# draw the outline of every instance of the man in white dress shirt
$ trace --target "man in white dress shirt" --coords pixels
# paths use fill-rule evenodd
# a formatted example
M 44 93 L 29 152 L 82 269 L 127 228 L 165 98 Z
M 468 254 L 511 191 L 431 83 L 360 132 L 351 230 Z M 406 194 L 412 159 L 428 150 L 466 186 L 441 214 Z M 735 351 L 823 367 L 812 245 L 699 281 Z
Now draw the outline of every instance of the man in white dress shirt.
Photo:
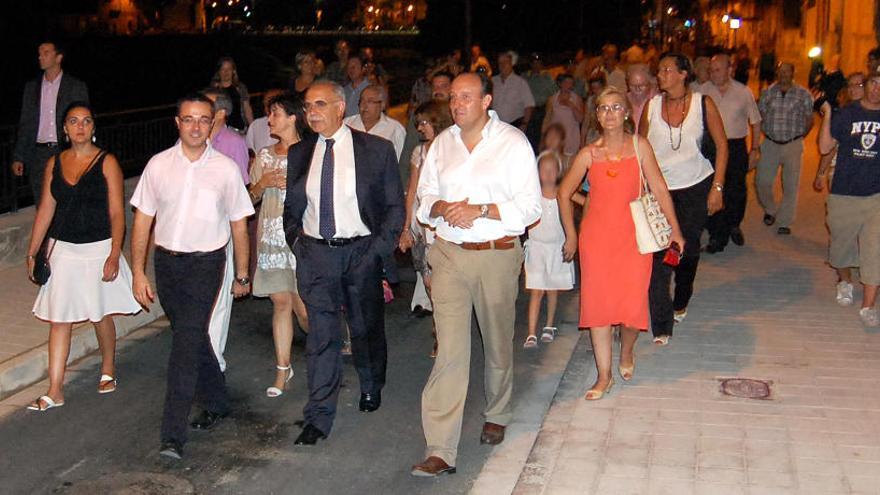
M 193 400 L 198 397 L 204 410 L 190 425 L 194 429 L 210 429 L 230 411 L 223 376 L 209 340 L 208 327 L 212 309 L 221 289 L 226 259 L 226 245 L 232 240 L 234 246 L 235 280 L 232 289 L 236 298 L 249 293 L 247 219 L 254 211 L 238 167 L 231 159 L 212 149 L 208 141 L 214 115 L 211 101 L 201 94 L 193 94 L 179 100 L 176 120 L 180 139 L 175 146 L 156 155 L 146 165 L 131 200 L 135 210 L 131 244 L 132 254 L 133 292 L 137 301 L 146 308 L 154 301 L 154 292 L 145 272 L 150 233 L 154 220 L 156 290 L 171 324 L 172 342 L 167 374 L 167 386 L 161 432 L 160 455 L 180 460 L 187 437 L 187 420 Z
M 471 315 L 475 309 L 483 341 L 487 404 L 481 442 L 493 445 L 503 441 L 505 428 L 512 418 L 510 403 L 513 385 L 513 338 L 518 279 L 524 257 L 518 236 L 541 216 L 540 190 L 536 164 L 530 143 L 521 131 L 501 121 L 495 113 L 488 110 L 492 102 L 492 82 L 478 74 L 468 73 L 457 76 L 452 85 L 450 105 L 455 125 L 440 133 L 431 146 L 421 170 L 418 191 L 420 205 L 417 215 L 419 221 L 436 229 L 436 240 L 426 258 L 433 271 L 432 290 L 437 337 L 439 345 L 435 363 L 422 395 L 422 420 L 427 446 L 427 459 L 411 469 L 414 476 L 432 477 L 454 472 L 469 379 Z
M 698 91 L 712 98 L 720 112 L 728 142 L 729 157 L 725 175 L 723 198 L 724 208 L 708 218 L 707 227 L 710 237 L 706 252 L 711 254 L 723 251 L 729 240 L 741 247 L 745 241 L 740 226 L 745 214 L 747 197 L 746 176 L 750 164 L 756 164 L 760 156 L 761 115 L 753 94 L 749 88 L 731 77 L 732 69 L 729 54 L 718 54 L 711 58 L 709 66 L 710 80 L 701 85 Z M 746 140 L 751 130 L 751 146 L 748 152 Z
M 510 124 L 524 132 L 528 127 L 535 105 L 535 101 L 530 88 L 526 80 L 520 76 L 514 73 L 515 52 L 503 52 L 498 58 L 499 75 L 492 77 L 493 92 L 492 99 L 492 107 L 497 113 L 500 120 Z
M 386 115 L 387 100 L 383 87 L 378 85 L 370 85 L 361 92 L 359 107 L 360 113 L 345 118 L 344 123 L 354 129 L 387 139 L 393 144 L 399 162 L 406 135 L 406 131 L 402 124 Z

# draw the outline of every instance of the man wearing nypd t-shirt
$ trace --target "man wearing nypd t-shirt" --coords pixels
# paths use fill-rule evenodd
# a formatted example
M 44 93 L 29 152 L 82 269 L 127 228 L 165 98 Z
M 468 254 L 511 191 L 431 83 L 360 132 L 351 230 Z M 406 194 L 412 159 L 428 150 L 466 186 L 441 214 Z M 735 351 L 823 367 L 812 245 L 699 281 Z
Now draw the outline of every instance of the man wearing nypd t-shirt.
M 866 327 L 880 327 L 880 317 L 875 306 L 880 278 L 880 72 L 873 72 L 865 80 L 865 96 L 859 101 L 833 111 L 827 103 L 822 106 L 823 120 L 819 143 L 821 153 L 826 154 L 837 150 L 837 164 L 827 203 L 827 221 L 830 232 L 830 264 L 838 271 L 837 302 L 843 306 L 853 305 L 851 268 L 858 267 L 860 280 L 865 289 L 859 316 Z M 823 177 L 826 172 L 821 166 L 818 174 Z

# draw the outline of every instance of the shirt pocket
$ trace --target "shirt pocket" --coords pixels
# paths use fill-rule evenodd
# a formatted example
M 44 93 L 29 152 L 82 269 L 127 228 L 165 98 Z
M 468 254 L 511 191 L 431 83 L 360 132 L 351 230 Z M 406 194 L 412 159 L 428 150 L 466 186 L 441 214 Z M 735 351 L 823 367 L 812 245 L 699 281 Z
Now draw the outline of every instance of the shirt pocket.
M 213 221 L 219 220 L 221 207 L 218 192 L 212 189 L 197 189 L 196 201 L 193 210 L 194 216 L 202 220 Z

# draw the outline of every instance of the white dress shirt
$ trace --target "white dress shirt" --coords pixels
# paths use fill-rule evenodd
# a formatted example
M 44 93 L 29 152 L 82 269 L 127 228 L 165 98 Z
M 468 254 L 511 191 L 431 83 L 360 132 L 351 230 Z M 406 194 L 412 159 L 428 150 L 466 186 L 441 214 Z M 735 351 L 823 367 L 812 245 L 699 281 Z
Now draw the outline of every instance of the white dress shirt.
M 501 75 L 497 75 L 492 78 L 493 86 L 493 92 L 492 107 L 497 113 L 501 121 L 508 123 L 513 122 L 523 117 L 526 107 L 535 107 L 535 102 L 532 94 L 527 82 L 523 78 L 516 74 L 512 74 L 503 80 Z
M 542 211 L 540 187 L 535 156 L 527 138 L 520 130 L 501 121 L 494 111 L 489 111 L 490 119 L 482 130 L 482 139 L 470 153 L 462 140 L 460 127 L 454 125 L 440 133 L 432 144 L 421 168 L 417 193 L 420 204 L 417 213 L 419 221 L 436 229 L 436 235 L 450 242 L 481 242 L 522 234 L 527 227 L 539 219 Z M 442 200 L 449 202 L 461 201 L 467 198 L 469 204 L 496 204 L 500 214 L 500 220 L 479 217 L 468 230 L 451 226 L 441 217 L 431 217 L 430 212 L 435 202 Z
M 406 136 L 406 130 L 397 120 L 390 118 L 383 113 L 380 117 L 379 121 L 368 131 L 366 130 L 360 114 L 353 115 L 344 119 L 344 123 L 354 129 L 374 135 L 391 141 L 395 150 L 398 161 L 400 160 Z
M 334 140 L 333 148 L 334 162 L 333 188 L 334 216 L 336 230 L 334 238 L 348 238 L 367 235 L 371 233 L 360 217 L 356 186 L 355 161 L 351 130 L 345 124 L 330 138 Z M 303 217 L 303 231 L 308 237 L 321 238 L 319 227 L 319 212 L 321 196 L 321 175 L 323 167 L 323 159 L 326 147 L 326 138 L 319 135 L 311 161 L 306 184 L 307 205 Z
M 231 233 L 230 223 L 254 214 L 254 209 L 240 174 L 239 168 L 231 159 L 216 151 L 209 144 L 200 158 L 193 163 L 183 154 L 180 141 L 174 146 L 153 156 L 144 169 L 130 203 L 144 214 L 155 217 L 155 244 L 170 250 L 184 252 L 210 252 L 225 246 L 229 241 Z
M 757 124 L 761 122 L 761 115 L 754 97 L 750 89 L 738 81 L 730 79 L 727 91 L 722 94 L 716 85 L 710 81 L 706 82 L 699 86 L 698 91 L 712 98 L 718 109 L 722 119 L 725 132 L 728 139 L 739 139 L 747 137 L 749 133 L 749 124 Z
M 264 148 L 276 144 L 278 140 L 270 135 L 270 130 L 268 124 L 268 117 L 264 116 L 254 120 L 248 128 L 245 138 L 248 149 L 257 154 Z

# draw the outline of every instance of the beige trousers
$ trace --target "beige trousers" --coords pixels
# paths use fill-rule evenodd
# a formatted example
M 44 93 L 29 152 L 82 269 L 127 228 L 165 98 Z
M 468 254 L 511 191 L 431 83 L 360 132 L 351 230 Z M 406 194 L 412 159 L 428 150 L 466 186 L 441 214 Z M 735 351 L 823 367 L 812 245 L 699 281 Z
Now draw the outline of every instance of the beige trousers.
M 523 252 L 517 239 L 513 249 L 474 251 L 463 249 L 454 244 L 438 238 L 428 251 L 427 260 L 432 269 L 432 295 L 438 344 L 438 352 L 433 369 L 422 394 L 422 421 L 427 444 L 427 456 L 438 456 L 450 465 L 455 466 L 470 372 L 471 328 L 471 313 L 475 311 L 482 336 L 485 366 L 484 375 L 487 405 L 484 414 L 486 421 L 506 426 L 512 419 L 510 403 L 513 385 L 513 341 L 515 317 L 515 303 L 519 290 L 519 276 L 523 260 Z

